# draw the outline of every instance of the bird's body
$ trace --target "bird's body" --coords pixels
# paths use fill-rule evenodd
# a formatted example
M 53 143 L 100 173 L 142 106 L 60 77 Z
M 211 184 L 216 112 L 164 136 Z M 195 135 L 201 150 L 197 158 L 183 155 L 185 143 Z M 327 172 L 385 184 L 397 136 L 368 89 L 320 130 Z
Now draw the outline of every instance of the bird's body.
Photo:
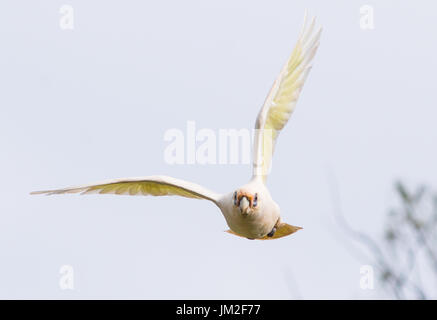
M 315 18 L 308 26 L 305 19 L 304 26 L 297 43 L 291 55 L 274 84 L 263 106 L 259 112 L 255 125 L 256 130 L 254 148 L 253 175 L 249 182 L 236 190 L 226 194 L 219 194 L 193 183 L 166 176 L 153 176 L 112 180 L 82 186 L 53 190 L 32 192 L 32 194 L 48 194 L 79 193 L 86 194 L 91 193 L 108 194 L 147 195 L 159 196 L 170 195 L 177 195 L 185 197 L 210 200 L 219 207 L 230 229 L 227 232 L 250 239 L 276 239 L 293 233 L 302 228 L 286 224 L 281 221 L 279 205 L 272 198 L 265 184 L 271 165 L 271 160 L 278 135 L 287 122 L 295 107 L 300 92 L 311 67 L 311 63 L 318 47 L 321 30 L 315 31 Z
M 257 194 L 259 199 L 259 203 L 256 209 L 247 214 L 242 214 L 238 207 L 234 205 L 234 192 L 225 195 L 218 201 L 218 205 L 223 214 L 230 229 L 239 235 L 243 236 L 250 239 L 255 239 L 262 238 L 272 231 L 272 230 L 280 221 L 280 210 L 278 205 L 272 199 L 268 190 L 262 181 L 257 178 L 253 179 L 247 184 L 239 188 L 237 192 L 237 201 L 238 199 L 238 195 L 252 195 Z

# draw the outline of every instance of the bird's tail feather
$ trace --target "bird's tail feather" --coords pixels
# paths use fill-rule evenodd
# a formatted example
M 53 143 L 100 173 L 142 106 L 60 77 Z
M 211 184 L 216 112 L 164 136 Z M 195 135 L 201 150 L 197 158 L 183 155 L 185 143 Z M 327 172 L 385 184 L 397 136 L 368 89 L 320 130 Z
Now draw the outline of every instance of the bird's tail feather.
M 303 228 L 302 227 L 294 226 L 290 225 L 286 223 L 280 223 L 277 227 L 276 225 L 276 230 L 273 236 L 271 237 L 267 236 L 267 235 L 261 238 L 256 239 L 258 240 L 271 240 L 281 238 L 292 234 Z M 226 230 L 226 232 L 237 236 L 244 237 L 231 230 Z

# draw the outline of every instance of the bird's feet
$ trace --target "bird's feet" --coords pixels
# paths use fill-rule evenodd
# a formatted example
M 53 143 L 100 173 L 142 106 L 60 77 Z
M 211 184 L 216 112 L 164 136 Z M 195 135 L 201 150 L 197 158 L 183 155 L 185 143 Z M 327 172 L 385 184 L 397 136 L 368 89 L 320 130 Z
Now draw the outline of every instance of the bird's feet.
M 273 237 L 276 231 L 276 230 L 275 226 L 271 231 L 271 232 L 266 235 L 269 237 Z

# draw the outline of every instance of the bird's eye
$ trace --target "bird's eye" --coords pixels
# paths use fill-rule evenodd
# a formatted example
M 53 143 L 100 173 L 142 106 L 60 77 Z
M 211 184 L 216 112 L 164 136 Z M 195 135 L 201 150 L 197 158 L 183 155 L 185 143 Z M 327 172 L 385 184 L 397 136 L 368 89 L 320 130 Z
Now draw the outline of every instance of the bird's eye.
M 254 197 L 253 203 L 253 207 L 256 207 L 257 205 L 258 199 L 257 192 Z
M 237 205 L 237 192 L 235 192 L 234 195 L 234 205 Z

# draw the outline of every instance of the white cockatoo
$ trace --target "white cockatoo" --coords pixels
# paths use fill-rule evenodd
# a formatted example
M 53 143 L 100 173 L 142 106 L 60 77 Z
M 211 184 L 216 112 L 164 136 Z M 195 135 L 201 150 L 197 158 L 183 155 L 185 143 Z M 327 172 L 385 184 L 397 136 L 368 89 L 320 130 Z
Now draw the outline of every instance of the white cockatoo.
M 271 165 L 271 160 L 276 140 L 279 133 L 287 123 L 295 107 L 305 80 L 312 66 L 312 62 L 318 47 L 322 28 L 315 29 L 315 17 L 309 23 L 305 15 L 303 27 L 298 40 L 293 51 L 272 87 L 256 119 L 255 128 L 253 172 L 252 179 L 246 184 L 236 190 L 226 194 L 219 194 L 193 183 L 166 176 L 152 176 L 111 180 L 98 183 L 54 190 L 32 192 L 32 194 L 53 194 L 76 193 L 86 194 L 95 193 L 104 194 L 147 195 L 157 196 L 176 195 L 191 198 L 211 200 L 220 209 L 230 229 L 229 233 L 250 239 L 275 239 L 289 235 L 302 228 L 287 224 L 281 221 L 279 206 L 272 198 L 265 184 L 267 175 Z

